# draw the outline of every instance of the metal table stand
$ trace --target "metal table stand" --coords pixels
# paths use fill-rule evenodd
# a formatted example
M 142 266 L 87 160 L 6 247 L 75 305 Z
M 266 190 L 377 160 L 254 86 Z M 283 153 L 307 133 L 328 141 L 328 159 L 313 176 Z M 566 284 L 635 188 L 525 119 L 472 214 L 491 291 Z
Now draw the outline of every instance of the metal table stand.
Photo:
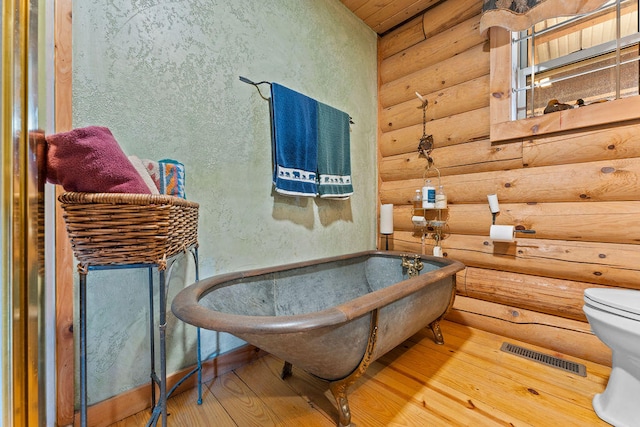
M 86 291 L 87 275 L 90 270 L 98 270 L 140 268 L 147 268 L 148 272 L 150 312 L 149 316 L 150 326 L 150 366 L 152 410 L 150 419 L 145 426 L 156 425 L 160 417 L 162 417 L 162 426 L 167 427 L 167 400 L 171 395 L 184 381 L 197 372 L 198 404 L 202 404 L 202 364 L 201 357 L 200 328 L 197 328 L 197 362 L 196 367 L 179 380 L 167 393 L 166 386 L 166 316 L 168 284 L 175 261 L 185 253 L 180 253 L 166 260 L 151 264 L 147 263 L 129 264 L 95 265 L 78 264 L 79 282 L 79 290 L 80 368 L 80 415 L 81 427 L 87 427 L 87 365 L 86 357 L 87 353 L 86 330 Z M 160 348 L 160 375 L 156 375 L 155 362 L 154 304 L 153 299 L 153 268 L 158 268 L 159 276 L 159 328 Z M 192 254 L 195 264 L 195 279 L 199 281 L 199 268 L 197 244 L 187 249 Z M 156 403 L 156 386 L 158 386 L 160 397 Z

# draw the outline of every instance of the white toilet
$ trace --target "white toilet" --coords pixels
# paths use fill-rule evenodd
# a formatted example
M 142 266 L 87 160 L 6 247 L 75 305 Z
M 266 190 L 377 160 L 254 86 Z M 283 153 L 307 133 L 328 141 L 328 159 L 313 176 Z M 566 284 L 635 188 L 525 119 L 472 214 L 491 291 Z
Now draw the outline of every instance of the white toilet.
M 640 291 L 617 288 L 591 288 L 584 291 L 584 298 L 585 304 L 583 308 L 592 330 L 597 337 L 612 350 L 612 370 L 607 386 L 604 392 L 595 396 L 592 402 L 596 414 L 603 420 L 617 427 L 640 426 Z

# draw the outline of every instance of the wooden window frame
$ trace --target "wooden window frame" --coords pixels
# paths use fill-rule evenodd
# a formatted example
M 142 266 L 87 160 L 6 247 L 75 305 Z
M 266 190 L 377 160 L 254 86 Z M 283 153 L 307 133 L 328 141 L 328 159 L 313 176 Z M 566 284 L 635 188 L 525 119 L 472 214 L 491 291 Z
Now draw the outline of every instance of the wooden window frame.
M 512 86 L 514 69 L 512 60 L 511 41 L 510 31 L 500 27 L 491 27 L 490 32 L 490 139 L 492 143 L 528 138 L 560 132 L 575 131 L 589 127 L 603 125 L 610 125 L 621 122 L 640 119 L 640 96 L 636 96 L 615 100 L 574 109 L 560 111 L 530 118 L 515 120 L 511 120 L 511 99 L 513 95 Z

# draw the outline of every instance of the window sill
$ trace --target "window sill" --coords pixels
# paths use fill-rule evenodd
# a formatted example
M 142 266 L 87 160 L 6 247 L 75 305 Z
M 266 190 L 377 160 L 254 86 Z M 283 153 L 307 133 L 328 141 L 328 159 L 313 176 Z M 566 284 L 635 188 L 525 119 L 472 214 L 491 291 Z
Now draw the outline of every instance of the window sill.
M 640 95 L 632 97 L 595 104 L 569 110 L 565 110 L 531 118 L 492 124 L 490 130 L 490 139 L 492 143 L 527 138 L 561 132 L 574 131 L 584 128 L 640 119 Z

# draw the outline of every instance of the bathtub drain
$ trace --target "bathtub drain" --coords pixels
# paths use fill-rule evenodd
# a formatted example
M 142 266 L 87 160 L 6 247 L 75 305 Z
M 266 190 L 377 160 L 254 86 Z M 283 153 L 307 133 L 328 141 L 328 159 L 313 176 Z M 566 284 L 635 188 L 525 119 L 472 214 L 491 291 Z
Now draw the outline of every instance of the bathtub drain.
M 522 357 L 531 360 L 572 373 L 585 377 L 586 377 L 586 369 L 585 365 L 566 360 L 539 352 L 505 342 L 502 344 L 501 351 L 502 351 Z

